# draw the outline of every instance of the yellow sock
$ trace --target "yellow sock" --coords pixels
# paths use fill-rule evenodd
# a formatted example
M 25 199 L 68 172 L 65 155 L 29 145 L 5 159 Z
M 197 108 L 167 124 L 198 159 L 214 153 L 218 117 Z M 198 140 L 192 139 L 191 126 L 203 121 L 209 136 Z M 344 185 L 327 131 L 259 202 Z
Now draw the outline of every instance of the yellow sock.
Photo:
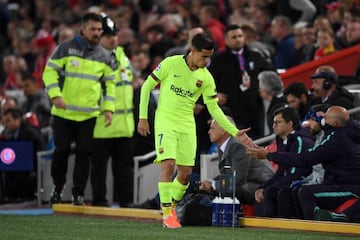
M 172 199 L 176 202 L 174 203 L 176 207 L 176 203 L 180 201 L 183 197 L 187 188 L 188 188 L 189 184 L 185 185 L 181 184 L 176 177 L 173 181 L 171 191 L 171 193 Z
M 159 182 L 158 185 L 160 200 L 163 213 L 163 218 L 165 218 L 171 214 L 171 194 L 172 182 Z

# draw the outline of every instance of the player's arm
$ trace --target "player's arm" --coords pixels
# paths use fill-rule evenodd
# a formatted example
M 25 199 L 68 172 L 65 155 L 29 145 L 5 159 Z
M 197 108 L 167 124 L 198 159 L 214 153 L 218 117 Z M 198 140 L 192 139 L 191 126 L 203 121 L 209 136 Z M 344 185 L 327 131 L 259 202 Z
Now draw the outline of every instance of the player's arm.
M 159 82 L 155 79 L 155 75 L 151 74 L 144 83 L 141 88 L 140 100 L 139 113 L 139 120 L 137 128 L 138 133 L 142 136 L 146 136 L 150 134 L 150 130 L 148 120 L 148 107 L 150 96 L 151 91 L 154 89 Z
M 231 135 L 235 137 L 238 141 L 246 147 L 251 147 L 253 144 L 252 140 L 247 136 L 246 132 L 250 130 L 249 128 L 240 130 L 235 127 L 226 117 L 215 100 L 207 103 L 207 107 L 210 114 L 223 129 Z

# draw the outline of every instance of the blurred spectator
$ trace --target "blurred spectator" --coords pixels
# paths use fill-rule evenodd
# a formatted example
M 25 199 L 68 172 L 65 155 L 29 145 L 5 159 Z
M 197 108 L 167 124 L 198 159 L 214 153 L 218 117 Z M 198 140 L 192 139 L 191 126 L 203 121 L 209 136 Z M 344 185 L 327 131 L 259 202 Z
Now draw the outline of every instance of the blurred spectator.
M 165 57 L 182 54 L 187 54 L 185 53 L 189 50 L 188 41 L 188 32 L 185 28 L 181 28 L 175 33 L 174 44 L 175 42 L 175 47 L 171 48 L 165 53 L 164 57 Z
M 130 58 L 132 57 L 132 54 L 134 54 L 134 47 L 133 47 L 135 40 L 135 36 L 134 32 L 131 28 L 127 27 L 125 27 L 118 30 L 118 44 L 123 47 L 126 55 Z
M 275 68 L 280 69 L 286 69 L 296 65 L 295 50 L 294 36 L 292 34 L 292 25 L 290 21 L 287 17 L 283 16 L 277 16 L 272 20 L 271 27 L 271 36 L 275 39 L 276 43 L 276 48 L 275 53 L 272 59 L 272 63 Z
M 38 82 L 38 86 L 41 87 L 43 86 L 41 77 L 42 75 L 48 59 L 53 52 L 56 46 L 56 44 L 52 36 L 47 31 L 43 30 L 39 30 L 35 38 L 34 43 L 37 53 L 36 63 L 35 67 L 35 71 L 36 77 L 37 75 L 39 79 Z
M 198 26 L 193 26 L 195 27 L 192 27 L 187 30 L 185 30 L 185 34 L 186 38 L 182 40 L 182 44 L 179 45 L 170 49 L 165 53 L 165 57 L 171 56 L 174 55 L 179 55 L 177 54 L 183 55 L 187 54 L 189 52 L 192 38 L 197 34 L 201 34 L 204 33 L 204 29 L 202 27 Z
M 35 114 L 39 122 L 40 129 L 45 127 L 50 126 L 51 112 L 50 114 L 51 106 L 51 102 L 47 94 L 43 88 L 39 88 L 38 83 L 35 77 L 30 74 L 24 74 L 22 81 L 22 87 L 24 94 L 26 98 L 25 102 L 23 103 L 22 110 L 24 114 L 29 112 Z
M 341 25 L 344 15 L 344 9 L 340 3 L 336 1 L 334 1 L 325 5 L 326 12 L 326 16 L 330 23 L 335 34 L 337 35 L 337 34 L 340 29 Z
M 305 23 L 308 22 L 312 21 L 314 16 L 316 13 L 316 8 L 312 2 L 313 1 L 307 0 L 282 0 L 278 1 L 273 1 L 273 4 L 275 4 L 277 8 L 276 14 L 281 15 L 288 16 L 286 17 L 290 18 L 291 22 L 295 24 L 301 22 Z
M 225 50 L 225 42 L 224 33 L 225 27 L 221 21 L 219 19 L 219 14 L 215 6 L 211 5 L 205 5 L 201 7 L 201 8 L 199 17 L 201 25 L 209 32 L 217 47 L 217 52 L 221 52 Z
M 16 98 L 8 96 L 5 96 L 1 98 L 0 105 L 0 136 L 4 129 L 3 119 L 3 115 L 5 111 L 11 108 L 19 109 L 19 106 Z M 0 139 L 4 136 L 0 137 Z
M 315 30 L 312 24 L 313 23 L 309 24 L 306 24 L 302 29 L 302 41 L 303 45 L 302 50 L 303 59 L 300 60 L 300 63 L 305 63 L 311 61 L 314 57 L 315 52 L 316 48 L 316 35 Z
M 152 71 L 152 64 L 150 56 L 147 50 L 141 50 L 136 52 L 134 52 L 132 57 L 131 60 L 133 68 L 134 76 L 141 81 L 141 85 L 147 77 Z
M 320 15 L 321 16 L 317 16 L 314 21 L 313 25 L 315 30 L 315 34 L 317 34 L 317 32 L 321 29 L 332 29 L 331 23 L 330 23 L 329 19 L 324 16 Z
M 5 81 L 3 84 L 3 88 L 5 91 L 8 90 L 16 90 L 21 88 L 21 83 L 19 80 L 19 76 L 17 75 L 18 71 L 18 67 L 17 60 L 16 56 L 12 54 L 8 54 L 10 55 L 6 55 L 3 59 L 3 69 L 5 76 Z
M 59 35 L 57 41 L 58 43 L 62 43 L 64 41 L 72 39 L 74 36 L 75 38 L 75 30 L 73 28 L 67 27 L 62 28 L 59 32 Z
M 165 54 L 167 50 L 168 50 L 175 45 L 173 43 L 166 34 L 163 27 L 160 25 L 153 25 L 147 29 L 145 35 L 145 39 L 149 45 L 149 50 L 150 56 L 153 61 L 153 64 L 156 65 L 163 59 Z
M 289 107 L 296 109 L 299 115 L 300 121 L 303 122 L 307 120 L 307 114 L 309 110 L 314 103 L 314 98 L 309 92 L 305 85 L 301 82 L 293 82 L 284 90 L 284 94 L 287 100 Z
M 214 56 L 208 69 L 212 74 L 215 80 L 218 92 L 219 104 L 229 107 L 238 128 L 252 127 L 248 135 L 254 138 L 259 138 L 264 136 L 263 125 L 264 127 L 264 111 L 262 101 L 259 95 L 259 82 L 257 77 L 260 72 L 266 70 L 273 70 L 272 65 L 256 51 L 251 50 L 245 43 L 245 39 L 242 29 L 237 25 L 231 25 L 226 28 L 225 36 L 226 46 L 226 51 L 221 52 Z
M 353 108 L 354 97 L 349 91 L 342 87 L 338 86 L 338 77 L 334 68 L 330 66 L 320 66 L 311 77 L 313 80 L 312 88 L 314 92 L 314 95 L 321 98 L 321 102 L 328 104 L 331 106 L 341 106 L 347 109 Z
M 355 20 L 348 23 L 346 31 L 346 40 L 348 47 L 358 45 L 360 42 L 360 18 L 359 20 Z
M 258 76 L 260 97 L 267 103 L 268 107 L 266 110 L 266 121 L 265 123 L 268 128 L 268 132 L 272 133 L 273 129 L 273 120 L 275 111 L 279 108 L 287 105 L 286 99 L 283 93 L 283 83 L 280 77 L 276 72 L 268 71 L 262 71 Z
M 251 50 L 259 52 L 263 58 L 267 60 L 270 64 L 271 62 L 271 55 L 274 50 L 270 45 L 266 45 L 262 42 L 260 41 L 260 37 L 259 33 L 256 28 L 255 25 L 249 23 L 247 24 L 243 24 L 240 26 L 243 32 L 245 39 L 245 43 Z
M 336 52 L 335 45 L 335 37 L 333 31 L 330 29 L 325 29 L 320 29 L 317 33 L 317 43 L 318 47 L 315 52 L 314 56 L 314 60 L 317 60 L 323 57 L 331 54 L 335 52 Z

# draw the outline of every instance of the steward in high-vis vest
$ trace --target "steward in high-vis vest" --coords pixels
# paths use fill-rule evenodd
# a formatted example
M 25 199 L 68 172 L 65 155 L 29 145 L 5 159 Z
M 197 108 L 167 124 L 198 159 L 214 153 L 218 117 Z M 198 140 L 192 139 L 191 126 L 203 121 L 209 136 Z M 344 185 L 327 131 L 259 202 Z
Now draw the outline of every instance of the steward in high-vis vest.
M 115 75 L 116 86 L 115 89 L 115 109 L 111 125 L 105 128 L 105 116 L 102 114 L 97 118 L 93 136 L 91 168 L 92 200 L 92 204 L 96 206 L 108 206 L 108 202 L 106 198 L 106 185 L 107 165 L 109 157 L 111 157 L 112 170 L 115 186 L 115 193 L 121 207 L 125 207 L 133 201 L 133 149 L 132 138 L 135 127 L 133 109 L 133 89 L 132 84 L 133 76 L 129 59 L 126 56 L 122 47 L 118 47 L 117 29 L 113 21 L 105 15 L 103 15 L 103 33 L 101 39 L 100 44 L 111 53 L 117 64 Z M 112 189 L 107 190 L 112 191 Z
M 105 124 L 110 125 L 112 120 L 112 116 L 114 111 L 114 100 L 115 82 L 114 70 L 116 66 L 109 52 L 99 45 L 102 31 L 102 19 L 100 15 L 92 13 L 88 13 L 83 16 L 81 35 L 60 44 L 49 59 L 43 75 L 43 80 L 49 95 L 53 102 L 53 106 L 51 112 L 54 117 L 53 124 L 55 146 L 55 150 L 51 168 L 51 173 L 54 183 L 54 187 L 49 204 L 60 203 L 63 189 L 66 182 L 67 161 L 71 150 L 70 146 L 73 141 L 75 142 L 75 152 L 76 156 L 73 174 L 72 201 L 74 205 L 83 205 L 84 201 L 83 196 L 89 173 L 90 161 L 90 147 L 92 139 L 93 131 L 97 116 L 103 111 L 106 119 Z

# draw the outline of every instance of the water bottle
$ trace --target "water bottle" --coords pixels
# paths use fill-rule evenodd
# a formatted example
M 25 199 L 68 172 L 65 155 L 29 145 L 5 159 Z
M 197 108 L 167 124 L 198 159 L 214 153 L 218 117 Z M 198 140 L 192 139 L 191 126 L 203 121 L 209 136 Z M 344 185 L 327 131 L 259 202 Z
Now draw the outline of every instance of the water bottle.
M 221 198 L 219 197 L 215 197 L 215 198 L 212 202 L 213 209 L 212 214 L 212 226 L 220 226 L 220 214 L 221 208 L 220 204 L 221 202 Z

